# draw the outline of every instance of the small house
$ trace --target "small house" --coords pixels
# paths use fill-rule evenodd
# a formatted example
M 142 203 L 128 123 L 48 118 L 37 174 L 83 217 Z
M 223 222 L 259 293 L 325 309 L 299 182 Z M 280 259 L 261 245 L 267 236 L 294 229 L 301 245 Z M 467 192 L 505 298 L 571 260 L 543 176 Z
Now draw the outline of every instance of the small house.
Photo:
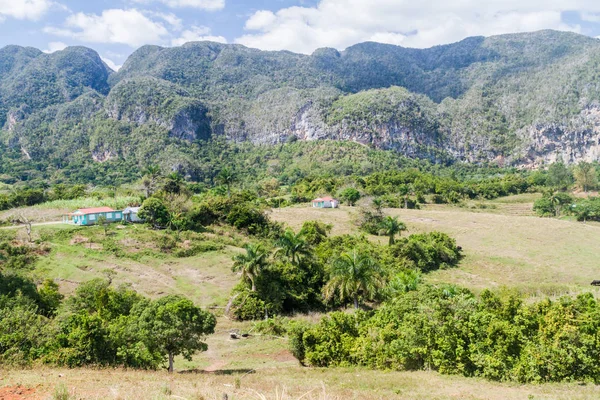
M 315 208 L 338 208 L 339 206 L 339 201 L 336 199 L 327 196 L 327 197 L 318 198 L 313 200 L 312 201 L 312 207 Z
M 107 222 L 115 222 L 122 221 L 124 212 L 115 210 L 109 207 L 96 207 L 94 208 L 81 208 L 72 213 L 66 214 L 63 218 L 63 222 L 66 223 L 82 226 L 87 226 L 96 224 L 100 218 L 104 217 Z
M 143 221 L 138 215 L 139 211 L 141 207 L 128 207 L 123 210 L 123 219 L 124 221 L 134 223 L 139 222 L 143 222 Z

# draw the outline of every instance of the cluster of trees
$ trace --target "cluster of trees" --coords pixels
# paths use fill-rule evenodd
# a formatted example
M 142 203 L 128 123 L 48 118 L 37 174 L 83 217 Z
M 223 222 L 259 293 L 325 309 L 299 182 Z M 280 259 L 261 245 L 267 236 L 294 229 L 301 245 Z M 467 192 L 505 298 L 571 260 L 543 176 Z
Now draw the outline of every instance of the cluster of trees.
M 600 372 L 597 360 L 600 355 L 597 333 L 600 326 L 600 302 L 591 294 L 582 294 L 575 298 L 567 297 L 555 301 L 548 299 L 534 303 L 523 302 L 519 296 L 511 293 L 494 293 L 486 289 L 478 297 L 468 290 L 452 286 L 433 286 L 421 284 L 409 287 L 375 311 L 353 313 L 333 312 L 314 325 L 294 325 L 290 331 L 290 342 L 293 353 L 302 363 L 313 366 L 360 365 L 378 369 L 413 370 L 435 370 L 442 373 L 484 377 L 488 379 L 504 381 L 533 382 L 569 381 L 600 382 Z
M 32 281 L 10 274 L 0 276 L 0 362 L 22 365 L 38 362 L 71 367 L 88 365 L 99 366 L 119 366 L 149 369 L 155 369 L 168 361 L 168 370 L 172 373 L 174 357 L 180 354 L 189 359 L 195 352 L 206 350 L 205 336 L 214 332 L 216 321 L 214 316 L 196 306 L 189 300 L 179 296 L 168 296 L 154 300 L 147 299 L 126 287 L 112 288 L 107 280 L 94 280 L 81 285 L 73 296 L 64 301 L 56 283 L 46 280 L 38 289 Z
M 328 236 L 330 226 L 314 221 L 307 221 L 298 233 L 288 229 L 278 237 L 247 244 L 244 253 L 235 256 L 233 270 L 241 273 L 242 280 L 234 290 L 227 311 L 237 319 L 260 319 L 271 315 L 314 310 L 323 310 L 353 304 L 356 309 L 363 303 L 377 303 L 394 294 L 398 287 L 410 286 L 420 280 L 421 273 L 456 265 L 460 258 L 460 249 L 452 238 L 442 233 L 417 234 L 394 240 L 402 223 L 393 218 L 385 219 L 392 225 L 387 233 L 390 239 L 387 246 L 377 244 L 370 241 L 364 236 Z
M 277 235 L 281 230 L 281 226 L 270 221 L 264 212 L 266 205 L 254 192 L 244 191 L 232 193 L 229 187 L 234 178 L 225 168 L 220 177 L 226 188 L 222 191 L 218 189 L 207 191 L 198 196 L 194 196 L 195 186 L 187 185 L 180 174 L 174 173 L 162 179 L 159 175 L 155 178 L 145 176 L 147 198 L 143 202 L 138 215 L 156 229 L 170 229 L 179 232 L 186 230 L 202 231 L 208 226 L 218 223 L 230 225 L 251 235 L 262 236 L 270 236 Z
M 0 364 L 28 365 L 37 362 L 71 367 L 88 365 L 101 366 L 119 366 L 150 369 L 155 369 L 167 362 L 169 371 L 173 370 L 174 356 L 181 355 L 189 359 L 195 352 L 206 349 L 205 336 L 214 332 L 216 321 L 214 316 L 196 306 L 188 299 L 178 296 L 168 296 L 153 300 L 148 299 L 126 286 L 112 287 L 110 279 L 95 279 L 79 286 L 74 295 L 65 300 L 55 282 L 48 279 L 38 285 L 26 275 L 44 249 L 43 245 L 33 243 L 19 244 L 6 234 L 0 238 Z

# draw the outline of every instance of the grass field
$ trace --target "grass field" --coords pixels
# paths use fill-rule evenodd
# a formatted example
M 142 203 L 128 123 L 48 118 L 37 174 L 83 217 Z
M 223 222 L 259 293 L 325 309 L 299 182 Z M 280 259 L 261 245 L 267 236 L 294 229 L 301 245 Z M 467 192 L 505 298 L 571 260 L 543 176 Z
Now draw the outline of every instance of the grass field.
M 209 351 L 198 355 L 190 362 L 177 358 L 176 373 L 171 377 L 165 372 L 81 369 L 76 370 L 37 368 L 26 370 L 0 370 L 0 399 L 51 399 L 57 387 L 66 389 L 76 399 L 223 399 L 226 393 L 229 399 L 593 399 L 600 398 L 600 387 L 593 385 L 567 384 L 533 385 L 504 384 L 473 378 L 440 375 L 433 372 L 390 372 L 351 368 L 301 368 L 290 353 L 285 339 L 255 334 L 252 322 L 235 322 L 220 316 L 215 333 L 207 339 Z M 430 273 L 426 279 L 433 283 L 450 282 L 474 289 L 510 287 L 532 296 L 551 296 L 597 290 L 588 283 L 600 277 L 596 251 L 600 238 L 600 225 L 534 217 L 528 212 L 536 195 L 522 195 L 460 207 L 443 205 L 429 206 L 421 210 L 387 209 L 386 213 L 398 216 L 410 228 L 407 234 L 437 230 L 452 235 L 462 247 L 465 256 L 459 267 Z M 56 279 L 65 293 L 71 293 L 81 282 L 113 272 L 115 284 L 127 283 L 140 292 L 153 297 L 174 293 L 183 294 L 203 306 L 217 306 L 216 313 L 226 304 L 230 290 L 239 281 L 239 276 L 231 272 L 232 256 L 239 251 L 246 238 L 226 230 L 192 236 L 182 241 L 216 243 L 220 248 L 188 257 L 177 257 L 173 251 L 162 251 L 158 246 L 160 233 L 135 225 L 112 227 L 107 239 L 101 227 L 80 228 L 63 225 L 37 226 L 34 234 L 41 238 L 52 232 L 50 256 L 40 259 L 32 273 L 39 278 L 48 277 Z M 319 220 L 333 225 L 332 234 L 357 233 L 354 221 L 358 209 L 349 207 L 332 210 L 292 207 L 271 211 L 271 218 L 298 230 L 305 220 Z M 228 335 L 231 331 L 250 333 L 249 338 L 234 340 Z M 108 252 L 110 242 L 117 243 L 124 253 Z M 320 315 L 297 317 L 318 320 Z M 387 239 L 371 236 L 383 243 Z
M 120 209 L 124 208 L 128 205 L 139 201 L 139 198 L 131 196 L 118 196 L 115 198 L 109 198 L 99 199 L 92 197 L 83 198 L 72 200 L 59 200 L 43 203 L 35 206 L 18 208 L 0 212 L 0 221 L 9 221 L 15 218 L 22 216 L 33 222 L 61 221 L 64 214 L 80 208 L 107 206 L 116 209 Z
M 31 388 L 33 392 L 26 397 L 13 397 L 17 399 L 51 399 L 57 388 L 65 388 L 73 399 L 120 399 L 158 400 L 175 399 L 200 400 L 244 399 L 295 400 L 402 399 L 503 400 L 520 399 L 553 400 L 557 399 L 590 400 L 600 398 L 600 389 L 593 385 L 566 384 L 530 385 L 506 384 L 491 382 L 480 379 L 441 375 L 431 372 L 397 372 L 373 371 L 357 368 L 316 369 L 293 366 L 279 366 L 253 370 L 224 368 L 211 371 L 181 371 L 170 376 L 164 372 L 80 369 L 74 370 L 40 368 L 32 370 L 0 370 L 0 399 L 3 393 Z
M 164 251 L 159 248 L 158 242 L 163 232 L 152 231 L 141 225 L 114 226 L 106 237 L 101 227 L 76 227 L 59 224 L 57 225 L 34 227 L 34 235 L 38 237 L 52 236 L 53 238 L 48 242 L 51 250 L 48 256 L 42 257 L 37 261 L 33 274 L 37 279 L 50 278 L 59 283 L 63 292 L 69 294 L 81 283 L 96 278 L 106 276 L 108 270 L 112 272 L 114 284 L 128 284 L 137 291 L 151 297 L 155 297 L 166 294 L 181 294 L 204 306 L 215 305 L 223 307 L 227 302 L 230 291 L 240 278 L 231 271 L 232 257 L 241 250 L 228 244 L 237 240 L 224 237 L 220 237 L 220 243 L 215 243 L 206 235 L 195 235 L 188 240 L 182 237 L 184 243 L 191 242 L 200 242 L 220 246 L 217 250 L 204 252 L 190 257 L 178 257 L 171 251 Z M 121 250 L 116 255 L 106 249 L 107 238 Z M 55 235 L 60 231 L 62 235 Z
M 408 225 L 408 234 L 420 232 L 441 231 L 451 235 L 463 249 L 464 258 L 458 268 L 434 272 L 427 277 L 434 282 L 450 282 L 474 289 L 507 286 L 532 295 L 556 295 L 588 291 L 599 292 L 589 284 L 593 279 L 600 279 L 600 262 L 597 255 L 598 244 L 600 240 L 600 225 L 522 215 L 511 215 L 492 208 L 491 212 L 482 209 L 475 212 L 467 208 L 437 205 L 420 210 L 386 209 L 387 214 L 397 216 Z M 293 207 L 278 210 L 272 214 L 272 218 L 298 229 L 305 220 L 318 220 L 333 224 L 333 234 L 356 233 L 354 221 L 358 209 L 350 207 L 323 210 L 301 207 Z M 384 241 L 384 238 L 373 237 L 373 240 Z M 511 200 L 516 204 L 524 204 Z

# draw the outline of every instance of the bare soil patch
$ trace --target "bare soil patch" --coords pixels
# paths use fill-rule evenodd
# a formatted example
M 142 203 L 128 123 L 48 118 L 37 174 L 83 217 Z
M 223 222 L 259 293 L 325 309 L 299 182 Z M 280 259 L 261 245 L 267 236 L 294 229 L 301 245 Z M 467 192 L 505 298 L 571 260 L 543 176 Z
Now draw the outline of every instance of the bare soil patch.
M 40 398 L 36 395 L 36 389 L 32 388 L 23 387 L 23 386 L 18 385 L 16 386 L 8 386 L 0 388 L 0 400 L 13 400 L 32 399 L 36 399 Z

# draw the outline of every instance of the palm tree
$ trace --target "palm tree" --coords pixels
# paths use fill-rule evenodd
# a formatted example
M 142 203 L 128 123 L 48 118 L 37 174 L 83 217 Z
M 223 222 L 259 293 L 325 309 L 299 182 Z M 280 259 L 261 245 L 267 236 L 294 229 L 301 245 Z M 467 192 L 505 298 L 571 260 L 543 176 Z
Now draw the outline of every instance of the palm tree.
M 217 176 L 217 180 L 219 183 L 227 186 L 228 197 L 232 196 L 231 195 L 231 186 L 234 182 L 235 180 L 235 176 L 232 170 L 228 168 L 223 168 L 219 173 Z
M 361 293 L 365 298 L 372 297 L 383 285 L 382 272 L 376 261 L 368 253 L 360 253 L 355 249 L 348 253 L 344 253 L 333 262 L 330 272 L 330 279 L 323 289 L 324 297 L 329 301 L 337 293 L 341 301 L 351 297 L 354 303 L 354 308 L 359 309 L 358 297 Z
M 403 222 L 399 221 L 397 217 L 386 216 L 383 220 L 381 224 L 381 233 L 389 237 L 389 246 L 393 245 L 395 242 L 395 235 L 407 230 L 406 226 Z
M 383 203 L 381 199 L 379 198 L 375 198 L 372 200 L 372 204 L 374 209 L 377 214 L 381 213 L 381 210 L 383 206 Z
M 182 186 L 184 182 L 184 177 L 178 172 L 174 172 L 169 174 L 164 185 L 164 191 L 168 193 L 179 194 L 181 191 Z
M 143 178 L 142 183 L 146 191 L 146 197 L 150 197 L 156 190 L 158 185 L 158 181 L 160 177 L 161 173 L 160 166 L 152 165 L 147 167 L 145 174 Z
M 287 229 L 279 240 L 278 245 L 277 254 L 281 254 L 290 260 L 292 264 L 298 265 L 303 257 L 310 255 L 309 247 L 302 233 L 295 234 L 291 229 Z
M 246 253 L 237 255 L 233 258 L 234 262 L 232 269 L 234 272 L 241 271 L 243 277 L 248 278 L 251 283 L 251 291 L 256 291 L 255 279 L 261 272 L 267 264 L 268 252 L 263 248 L 261 244 L 248 244 L 244 246 Z

